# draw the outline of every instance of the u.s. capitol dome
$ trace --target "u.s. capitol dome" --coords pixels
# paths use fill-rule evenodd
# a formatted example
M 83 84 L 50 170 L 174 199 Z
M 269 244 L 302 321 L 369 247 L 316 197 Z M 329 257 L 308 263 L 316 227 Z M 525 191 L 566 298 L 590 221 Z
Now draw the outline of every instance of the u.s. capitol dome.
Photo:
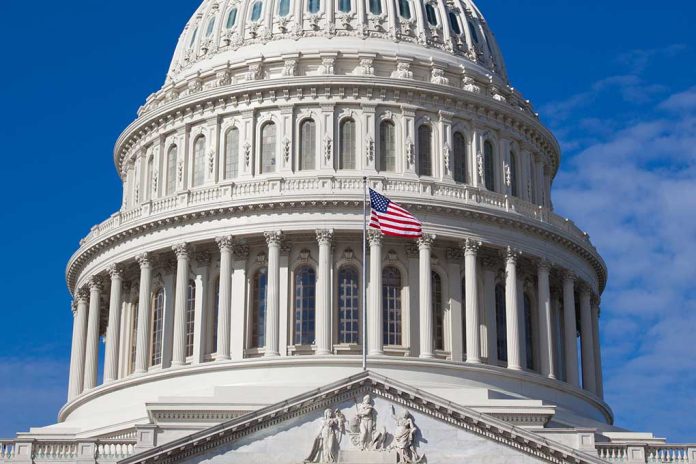
M 163 88 L 150 95 L 116 143 L 113 160 L 124 184 L 122 208 L 92 230 L 69 261 L 66 280 L 74 298 L 69 396 L 56 425 L 26 433 L 34 461 L 39 449 L 54 458 L 139 462 L 301 462 L 319 432 L 321 462 L 407 462 L 416 458 L 398 447 L 406 443 L 434 462 L 463 459 L 475 448 L 482 458 L 510 462 L 597 462 L 638 437 L 615 429 L 611 409 L 604 401 L 599 335 L 601 296 L 608 272 L 587 234 L 552 210 L 551 187 L 559 166 L 560 147 L 523 95 L 510 85 L 501 52 L 480 10 L 469 0 L 205 0 L 182 31 Z M 418 241 L 386 237 L 372 229 L 365 257 L 362 250 L 364 176 L 370 185 L 421 219 L 426 234 Z M 330 435 L 338 443 L 334 456 L 321 452 Z M 361 369 L 363 336 L 367 341 L 368 373 Z M 365 429 L 373 426 L 376 441 L 365 446 Z M 359 414 L 343 429 L 336 425 L 355 411 Z M 365 322 L 361 295 L 365 284 L 368 292 Z M 372 409 L 369 427 L 360 411 Z M 419 433 L 403 434 L 412 425 Z

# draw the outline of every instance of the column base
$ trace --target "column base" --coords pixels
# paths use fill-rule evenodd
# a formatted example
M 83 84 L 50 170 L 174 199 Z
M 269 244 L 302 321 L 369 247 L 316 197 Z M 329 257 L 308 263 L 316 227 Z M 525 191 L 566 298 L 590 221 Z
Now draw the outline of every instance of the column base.
M 265 358 L 271 358 L 280 357 L 280 353 L 278 352 L 265 352 L 264 355 Z
M 315 353 L 316 356 L 322 356 L 331 355 L 332 353 L 331 351 L 327 350 L 316 350 Z
M 421 354 L 420 354 L 419 358 L 424 359 L 434 359 L 434 355 L 431 353 L 423 353 Z
M 217 362 L 223 361 L 227 361 L 231 359 L 231 356 L 229 355 L 221 355 L 215 354 L 214 357 L 214 361 Z
M 470 360 L 468 359 L 464 362 L 467 364 L 482 364 L 482 363 L 481 359 L 472 359 Z

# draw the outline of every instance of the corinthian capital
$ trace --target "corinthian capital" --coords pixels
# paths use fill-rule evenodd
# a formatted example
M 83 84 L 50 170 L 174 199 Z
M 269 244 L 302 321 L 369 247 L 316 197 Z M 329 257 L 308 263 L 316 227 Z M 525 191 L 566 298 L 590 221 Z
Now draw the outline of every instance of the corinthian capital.
M 150 254 L 146 252 L 139 255 L 135 257 L 136 262 L 138 263 L 141 269 L 144 268 L 148 268 L 152 266 L 152 259 Z
M 177 244 L 172 247 L 172 249 L 176 255 L 178 259 L 188 259 L 190 254 L 190 248 L 188 244 L 189 243 L 183 243 Z
M 334 229 L 319 229 L 315 231 L 317 240 L 320 245 L 329 245 L 332 243 L 334 235 Z
M 436 238 L 436 235 L 430 234 L 425 234 L 425 233 L 418 239 L 417 243 L 420 250 L 425 249 L 431 249 L 434 242 Z
M 283 236 L 282 231 L 271 231 L 269 232 L 265 232 L 264 235 L 268 246 L 280 246 Z
M 123 278 L 123 269 L 121 265 L 117 263 L 114 263 L 107 268 L 107 272 L 108 272 L 112 280 L 121 279 Z
M 80 288 L 75 292 L 74 299 L 76 303 L 77 304 L 84 303 L 88 303 L 89 299 L 89 291 L 85 288 Z
M 367 237 L 369 242 L 371 246 L 378 246 L 382 244 L 383 238 L 384 237 L 381 231 L 374 229 L 370 229 L 369 231 L 368 229 Z
M 537 260 L 537 267 L 539 271 L 544 271 L 548 272 L 550 271 L 552 267 L 552 263 L 548 260 L 544 258 Z
M 517 264 L 518 259 L 521 255 L 520 251 L 512 247 L 507 247 L 507 248 L 504 253 L 504 257 L 505 257 L 507 263 L 513 264 Z
M 465 254 L 472 255 L 476 255 L 482 246 L 482 242 L 471 238 L 467 238 L 461 245 L 462 249 L 464 250 Z
M 225 236 L 221 237 L 217 237 L 215 240 L 218 246 L 221 251 L 231 251 L 233 247 L 234 243 L 233 238 L 232 236 Z
M 103 288 L 103 284 L 102 279 L 98 276 L 94 276 L 89 279 L 89 280 L 87 284 L 91 292 L 101 292 Z

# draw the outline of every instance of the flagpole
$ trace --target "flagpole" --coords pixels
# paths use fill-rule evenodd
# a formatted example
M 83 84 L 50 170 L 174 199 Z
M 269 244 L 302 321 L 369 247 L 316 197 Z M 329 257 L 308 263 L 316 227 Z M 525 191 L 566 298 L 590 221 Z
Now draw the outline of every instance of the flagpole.
M 363 209 L 363 230 L 362 259 L 363 263 L 362 270 L 362 325 L 362 367 L 363 371 L 367 371 L 367 274 L 366 270 L 367 262 L 367 216 L 368 186 L 366 175 L 363 179 L 364 194 Z

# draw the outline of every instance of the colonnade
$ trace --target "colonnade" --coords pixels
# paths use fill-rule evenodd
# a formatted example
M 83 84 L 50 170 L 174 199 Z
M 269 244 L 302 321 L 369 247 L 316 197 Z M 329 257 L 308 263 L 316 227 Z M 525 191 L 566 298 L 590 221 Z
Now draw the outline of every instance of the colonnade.
M 494 250 L 473 239 L 467 239 L 453 248 L 447 248 L 449 284 L 447 307 L 449 336 L 448 360 L 472 365 L 490 364 L 518 371 L 530 369 L 525 360 L 525 316 L 521 303 L 522 286 L 518 275 L 521 252 L 515 249 Z M 525 257 L 525 265 L 533 264 L 536 277 L 536 320 L 533 327 L 538 365 L 535 370 L 545 378 L 558 380 L 602 396 L 601 356 L 599 338 L 599 305 L 589 286 L 567 270 L 554 268 L 549 261 Z M 126 356 L 121 335 L 125 263 L 119 263 L 90 278 L 75 293 L 69 400 L 96 387 L 102 305 L 106 284 L 110 287 L 108 298 L 108 323 L 105 331 L 104 384 L 111 383 L 124 377 L 119 371 L 120 357 Z M 215 239 L 219 255 L 220 279 L 214 306 L 216 310 L 211 362 L 238 361 L 250 356 L 248 342 L 251 294 L 248 249 L 230 236 Z M 264 343 L 255 354 L 270 358 L 289 355 L 280 333 L 292 327 L 291 317 L 283 313 L 293 311 L 288 286 L 287 237 L 279 230 L 264 233 L 266 249 L 262 256 L 265 261 L 267 283 L 265 296 Z M 410 310 L 413 337 L 407 355 L 425 359 L 442 358 L 434 340 L 436 320 L 433 299 L 433 248 L 453 241 L 426 234 L 415 244 L 410 243 L 409 268 L 413 271 L 407 282 L 416 296 L 411 300 L 418 306 Z M 333 251 L 335 243 L 333 230 L 316 230 L 317 247 L 314 340 L 314 355 L 327 356 L 335 352 L 334 328 L 336 324 Z M 162 363 L 162 368 L 179 368 L 191 362 L 187 352 L 187 291 L 192 255 L 192 244 L 182 243 L 171 248 L 176 257 L 174 274 L 173 323 L 170 341 L 171 359 Z M 383 334 L 384 318 L 383 278 L 385 236 L 372 229 L 369 233 L 369 266 L 367 320 L 368 356 L 388 355 Z M 135 322 L 134 367 L 128 375 L 144 375 L 151 367 L 153 252 L 135 256 L 139 273 L 137 318 Z M 560 308 L 552 302 L 551 277 L 561 275 Z M 504 285 L 504 322 L 498 313 L 496 285 Z M 500 345 L 499 320 L 505 324 L 505 343 Z M 576 307 L 579 311 L 580 349 L 578 354 Z M 198 315 L 202 306 L 197 303 L 195 324 L 201 325 L 204 319 Z M 201 335 L 195 335 L 196 346 L 201 345 Z

